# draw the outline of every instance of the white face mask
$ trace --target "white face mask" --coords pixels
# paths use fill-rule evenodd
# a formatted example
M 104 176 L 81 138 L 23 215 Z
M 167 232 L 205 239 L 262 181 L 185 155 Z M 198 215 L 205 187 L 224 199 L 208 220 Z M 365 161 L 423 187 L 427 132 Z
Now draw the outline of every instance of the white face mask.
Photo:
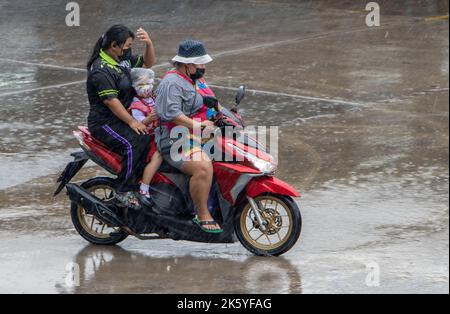
M 139 80 L 138 84 L 134 87 L 136 92 L 137 96 L 141 98 L 147 98 L 151 97 L 153 90 L 153 85 L 154 81 L 155 80 L 146 78 L 145 80 L 143 79 Z

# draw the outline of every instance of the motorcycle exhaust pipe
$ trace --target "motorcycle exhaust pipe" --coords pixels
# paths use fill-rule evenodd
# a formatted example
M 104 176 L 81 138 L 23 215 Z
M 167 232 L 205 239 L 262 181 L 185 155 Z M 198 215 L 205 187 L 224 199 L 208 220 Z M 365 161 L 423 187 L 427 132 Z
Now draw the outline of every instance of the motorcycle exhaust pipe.
M 84 189 L 76 184 L 71 183 L 66 185 L 68 195 L 71 201 L 81 206 L 85 209 L 87 213 L 93 215 L 99 219 L 104 223 L 112 227 L 122 227 L 126 224 L 117 216 L 117 214 L 106 205 L 101 200 Z

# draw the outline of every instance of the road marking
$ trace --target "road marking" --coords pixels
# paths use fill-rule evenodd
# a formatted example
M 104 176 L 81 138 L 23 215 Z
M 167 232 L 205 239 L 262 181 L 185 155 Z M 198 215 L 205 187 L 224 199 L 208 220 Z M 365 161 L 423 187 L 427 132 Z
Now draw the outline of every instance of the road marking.
M 330 103 L 339 104 L 349 105 L 362 107 L 366 106 L 366 104 L 355 102 L 350 101 L 342 99 L 337 99 L 317 97 L 311 96 L 292 94 L 280 92 L 275 92 L 262 90 L 252 89 L 248 89 L 246 90 L 254 95 L 260 94 L 263 95 L 287 97 L 301 99 L 305 100 L 318 101 Z M 233 91 L 237 91 L 237 88 L 230 87 L 211 84 L 207 84 L 213 88 Z
M 355 102 L 350 101 L 342 99 L 338 99 L 318 97 L 302 95 L 285 93 L 281 92 L 265 91 L 266 90 L 248 89 L 247 87 L 246 91 L 251 93 L 254 95 L 260 94 L 264 95 L 275 96 L 287 97 L 307 100 L 327 102 L 330 103 L 349 105 L 362 107 L 366 106 L 366 104 Z M 218 89 L 233 91 L 237 91 L 238 88 L 213 84 L 208 84 L 208 86 L 213 88 Z M 156 81 L 161 81 L 161 79 L 157 78 Z
M 425 17 L 424 20 L 426 21 L 430 21 L 443 20 L 447 20 L 449 19 L 449 15 L 448 14 L 446 15 L 437 16 L 433 16 Z
M 336 35 L 343 35 L 361 32 L 381 30 L 381 29 L 390 28 L 388 27 L 404 25 L 404 23 L 389 23 L 375 29 L 366 27 L 358 29 L 344 31 L 340 31 L 330 32 L 320 34 L 312 35 L 308 37 L 300 37 L 294 38 L 278 41 L 267 43 L 260 44 L 252 46 L 220 52 L 211 55 L 216 58 L 231 55 L 238 54 L 246 52 L 263 48 L 269 48 L 275 46 L 290 44 L 296 42 L 302 42 L 312 40 L 320 39 Z
M 166 63 L 162 63 L 154 66 L 151 68 L 154 70 L 165 67 L 170 66 L 171 66 L 171 63 L 169 62 L 164 62 Z
M 87 81 L 85 80 L 79 80 L 81 81 L 77 81 L 59 84 L 52 85 L 35 88 L 20 90 L 2 93 L 0 93 L 0 97 L 11 96 L 23 93 L 26 93 L 31 92 L 44 90 L 58 88 L 74 85 L 84 83 Z
M 340 99 L 324 98 L 320 97 L 308 96 L 303 95 L 291 94 L 280 92 L 276 92 L 268 91 L 253 89 L 248 89 L 246 90 L 254 95 L 260 94 L 263 95 L 287 97 L 306 100 L 326 102 L 330 103 L 357 106 L 363 107 L 366 104 Z M 0 97 L 11 96 L 19 94 L 37 91 L 64 87 L 84 83 L 87 81 L 85 80 L 77 81 L 52 85 L 29 89 L 20 90 L 2 93 L 0 93 Z M 237 88 L 231 87 L 212 84 L 209 84 L 210 87 L 218 89 L 233 91 L 237 91 Z M 162 79 L 157 79 L 158 82 Z
M 0 58 L 0 62 L 9 62 L 27 65 L 31 66 L 42 67 L 57 69 L 64 70 L 68 70 L 82 73 L 86 73 L 87 71 L 86 69 L 74 67 L 68 67 L 57 65 L 44 63 L 32 62 L 23 61 L 6 58 Z M 168 62 L 164 63 L 163 63 L 153 66 L 152 69 L 156 69 L 159 68 L 164 67 L 171 64 Z
M 373 30 L 366 27 L 360 29 L 345 31 L 328 32 L 326 33 L 318 34 L 307 37 L 300 37 L 294 38 L 278 41 L 267 43 L 260 44 L 252 46 L 220 52 L 216 53 L 211 55 L 216 58 L 226 56 L 243 53 L 259 49 L 289 44 L 296 42 L 300 43 L 301 42 L 312 40 L 320 39 L 328 37 L 335 35 L 342 35 Z
M 53 68 L 54 69 L 67 70 L 79 72 L 87 72 L 87 70 L 85 69 L 73 67 L 68 67 L 57 65 L 43 63 L 31 62 L 17 60 L 6 58 L 0 58 L 0 61 L 9 62 L 27 65 L 41 67 Z
M 248 89 L 246 90 L 254 95 L 260 94 L 262 95 L 288 97 L 306 100 L 326 102 L 330 103 L 357 106 L 363 107 L 366 104 L 354 102 L 341 99 L 336 99 L 317 97 L 301 95 L 292 94 L 252 89 Z M 64 87 L 84 83 L 87 81 L 85 80 L 77 81 L 59 84 L 52 85 L 29 89 L 0 93 L 0 97 L 11 96 L 19 94 L 37 91 Z M 230 87 L 217 85 L 213 84 L 209 84 L 210 87 L 218 89 L 233 91 L 237 91 L 237 88 Z M 159 81 L 161 80 L 157 79 Z
M 39 67 L 43 67 L 56 69 L 73 71 L 82 73 L 86 73 L 87 71 L 86 69 L 74 67 L 68 67 L 57 65 L 44 63 L 32 62 L 23 61 L 6 58 L 0 58 L 0 62 L 9 62 Z M 153 66 L 152 69 L 156 69 L 170 65 L 170 62 L 166 62 Z

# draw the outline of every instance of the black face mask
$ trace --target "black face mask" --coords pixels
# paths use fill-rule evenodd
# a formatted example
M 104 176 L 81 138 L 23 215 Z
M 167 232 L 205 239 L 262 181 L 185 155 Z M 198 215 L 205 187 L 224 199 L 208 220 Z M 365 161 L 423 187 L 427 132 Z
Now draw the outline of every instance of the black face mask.
M 194 81 L 196 81 L 202 78 L 205 74 L 206 70 L 204 69 L 197 68 L 195 73 L 191 74 L 190 73 L 190 78 Z
M 130 60 L 132 55 L 132 51 L 131 48 L 128 48 L 123 50 L 123 54 L 120 58 L 121 61 L 128 60 Z

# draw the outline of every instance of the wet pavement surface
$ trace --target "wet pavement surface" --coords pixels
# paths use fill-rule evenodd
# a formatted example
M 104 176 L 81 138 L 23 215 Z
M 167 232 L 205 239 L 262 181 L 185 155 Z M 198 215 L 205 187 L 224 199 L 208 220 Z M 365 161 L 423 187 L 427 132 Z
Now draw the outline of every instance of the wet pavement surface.
M 68 28 L 65 24 L 65 5 L 57 1 L 28 2 L 0 0 L 1 51 L 0 62 L 0 292 L 83 293 L 99 292 L 258 293 L 449 293 L 449 178 L 448 1 L 378 1 L 381 8 L 381 27 L 368 28 L 365 24 L 365 1 L 151 1 L 129 0 L 126 5 L 104 1 L 78 1 L 81 8 L 81 27 Z M 179 40 L 190 37 L 203 40 L 215 60 L 208 69 L 207 77 L 223 104 L 231 103 L 237 86 L 245 83 L 250 90 L 242 105 L 242 113 L 249 125 L 279 126 L 279 177 L 298 188 L 303 196 L 298 201 L 304 218 L 302 235 L 297 245 L 281 258 L 255 258 L 239 244 L 213 245 L 163 240 L 145 242 L 129 238 L 118 247 L 93 247 L 78 236 L 70 221 L 69 204 L 64 195 L 52 198 L 56 177 L 70 159 L 69 153 L 79 150 L 71 132 L 77 125 L 85 124 L 88 108 L 84 85 L 84 66 L 93 45 L 104 29 L 117 22 L 148 29 L 155 44 L 158 57 L 156 72 L 160 77 L 168 67 L 167 62 L 176 52 Z M 80 264 L 80 286 L 66 285 L 67 265 L 72 262 Z M 367 266 L 374 262 L 380 266 L 380 285 L 374 288 L 366 284 Z M 75 178 L 77 182 L 105 173 L 92 163 Z M 134 50 L 142 49 L 137 42 Z

